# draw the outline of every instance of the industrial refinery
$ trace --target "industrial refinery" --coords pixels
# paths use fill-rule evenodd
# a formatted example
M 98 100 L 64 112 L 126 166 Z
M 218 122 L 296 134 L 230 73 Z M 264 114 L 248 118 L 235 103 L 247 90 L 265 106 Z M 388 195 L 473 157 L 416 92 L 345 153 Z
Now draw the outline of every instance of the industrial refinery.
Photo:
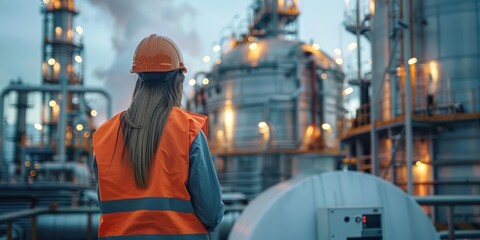
M 299 38 L 299 22 L 304 12 L 317 10 L 301 8 L 301 0 L 250 0 L 244 27 L 232 30 L 213 47 L 218 56 L 207 70 L 193 72 L 185 82 L 190 85 L 183 96 L 183 109 L 208 116 L 208 142 L 222 191 L 225 213 L 215 231 L 208 233 L 211 240 L 317 239 L 321 240 L 480 239 L 480 38 L 480 0 L 346 0 L 341 29 L 356 41 L 348 45 L 354 59 L 353 67 L 346 67 L 345 60 L 314 42 Z M 99 126 L 96 116 L 113 117 L 114 94 L 108 86 L 100 87 L 86 85 L 84 28 L 74 22 L 80 12 L 75 0 L 43 0 L 41 8 L 42 21 L 42 38 L 38 40 L 42 48 L 41 77 L 36 83 L 13 80 L 1 92 L 0 113 L 5 120 L 0 122 L 0 239 L 98 239 L 100 212 L 93 163 L 92 135 Z M 87 96 L 104 101 L 104 105 L 93 104 Z M 352 101 L 360 103 L 352 108 Z M 178 239 L 169 235 L 164 239 Z

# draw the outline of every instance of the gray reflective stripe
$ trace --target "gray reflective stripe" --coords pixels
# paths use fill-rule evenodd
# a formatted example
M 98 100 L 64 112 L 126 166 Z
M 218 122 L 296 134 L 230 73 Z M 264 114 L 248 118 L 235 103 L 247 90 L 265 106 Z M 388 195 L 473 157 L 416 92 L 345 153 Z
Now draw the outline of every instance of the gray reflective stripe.
M 189 213 L 193 213 L 194 211 L 192 204 L 190 200 L 186 200 L 174 198 L 149 197 L 145 198 L 131 199 L 113 200 L 107 201 L 101 201 L 101 210 L 102 214 L 114 213 L 121 212 L 128 212 L 142 210 L 169 210 L 177 212 Z
M 101 240 L 207 240 L 209 239 L 207 234 L 190 234 L 168 235 L 160 235 L 157 234 L 153 235 L 148 235 L 126 236 L 118 236 L 99 238 Z

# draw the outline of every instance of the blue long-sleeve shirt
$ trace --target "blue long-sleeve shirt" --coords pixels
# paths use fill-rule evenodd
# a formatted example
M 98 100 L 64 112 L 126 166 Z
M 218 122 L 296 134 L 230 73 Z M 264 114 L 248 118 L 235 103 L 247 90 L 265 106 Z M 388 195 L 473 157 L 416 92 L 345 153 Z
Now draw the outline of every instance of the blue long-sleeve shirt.
M 212 159 L 204 133 L 201 130 L 190 146 L 189 155 L 189 176 L 187 188 L 190 195 L 192 204 L 197 215 L 208 231 L 213 231 L 217 225 L 221 222 L 225 209 L 224 205 L 221 199 L 221 190 Z M 97 182 L 98 182 L 98 169 L 96 160 L 94 156 L 93 168 Z M 99 204 L 101 204 L 100 195 L 98 191 L 98 183 L 97 185 L 97 191 L 99 200 Z
M 220 222 L 222 220 L 225 208 L 221 198 L 221 190 L 212 159 L 204 133 L 201 130 L 190 147 L 190 162 L 189 179 L 187 188 L 191 197 L 196 214 L 206 227 L 208 231 L 213 231 Z

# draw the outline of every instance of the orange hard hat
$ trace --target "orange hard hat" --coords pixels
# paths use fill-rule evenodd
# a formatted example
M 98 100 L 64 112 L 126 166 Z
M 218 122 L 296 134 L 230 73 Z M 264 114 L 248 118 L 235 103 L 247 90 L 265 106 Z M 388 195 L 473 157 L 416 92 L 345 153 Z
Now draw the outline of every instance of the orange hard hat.
M 138 44 L 133 57 L 133 62 L 131 70 L 132 73 L 147 72 L 165 72 L 179 69 L 186 73 L 188 68 L 184 64 L 182 55 L 177 45 L 169 38 L 155 34 L 151 34 L 150 36 L 146 37 Z

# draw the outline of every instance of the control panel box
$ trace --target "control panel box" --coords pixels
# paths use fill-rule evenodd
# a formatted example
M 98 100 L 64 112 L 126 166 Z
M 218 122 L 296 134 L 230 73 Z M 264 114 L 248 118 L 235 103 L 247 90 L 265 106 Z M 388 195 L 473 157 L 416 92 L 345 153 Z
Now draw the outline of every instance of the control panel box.
M 317 213 L 318 235 L 318 240 L 383 240 L 382 207 L 359 207 L 355 208 L 339 207 L 333 207 L 331 208 L 320 208 Z

